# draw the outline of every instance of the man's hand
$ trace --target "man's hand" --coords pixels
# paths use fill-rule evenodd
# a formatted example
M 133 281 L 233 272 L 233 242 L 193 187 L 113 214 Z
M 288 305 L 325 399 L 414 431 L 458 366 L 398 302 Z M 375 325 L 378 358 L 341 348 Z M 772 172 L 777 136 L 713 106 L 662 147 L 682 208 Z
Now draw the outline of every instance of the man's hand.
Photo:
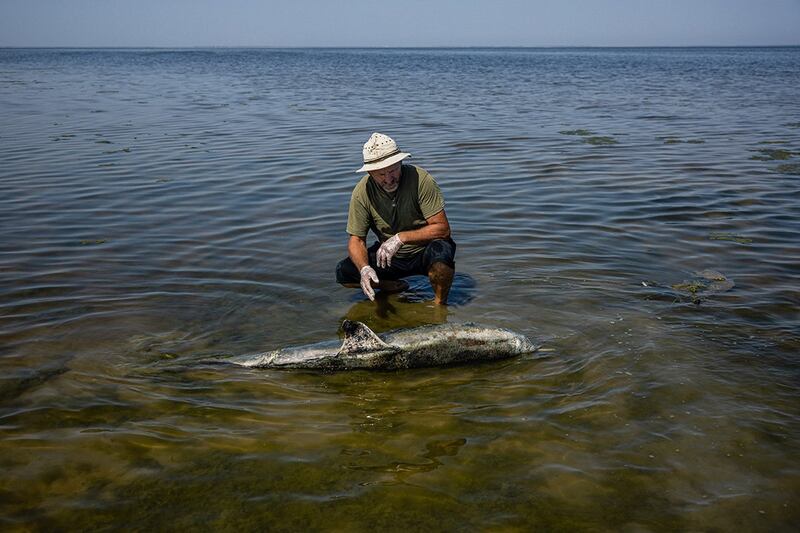
M 386 268 L 390 266 L 392 258 L 397 252 L 403 243 L 400 238 L 398 233 L 386 240 L 380 247 L 377 252 L 377 263 L 380 268 Z
M 371 266 L 367 265 L 360 270 L 360 285 L 365 295 L 372 301 L 374 301 L 375 295 L 374 289 L 372 287 L 370 281 L 379 282 L 379 279 L 375 270 Z

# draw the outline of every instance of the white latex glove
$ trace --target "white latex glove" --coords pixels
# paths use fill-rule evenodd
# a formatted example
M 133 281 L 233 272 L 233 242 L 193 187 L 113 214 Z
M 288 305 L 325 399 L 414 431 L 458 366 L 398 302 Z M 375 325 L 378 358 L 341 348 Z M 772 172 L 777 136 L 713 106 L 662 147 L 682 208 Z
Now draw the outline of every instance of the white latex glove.
M 374 301 L 375 293 L 371 285 L 370 280 L 371 280 L 378 284 L 379 279 L 375 270 L 371 266 L 367 265 L 360 270 L 361 281 L 360 279 L 360 285 L 364 293 L 370 300 Z
M 400 239 L 398 233 L 386 240 L 380 247 L 377 252 L 377 263 L 380 268 L 386 268 L 390 266 L 392 258 L 397 252 L 403 243 Z

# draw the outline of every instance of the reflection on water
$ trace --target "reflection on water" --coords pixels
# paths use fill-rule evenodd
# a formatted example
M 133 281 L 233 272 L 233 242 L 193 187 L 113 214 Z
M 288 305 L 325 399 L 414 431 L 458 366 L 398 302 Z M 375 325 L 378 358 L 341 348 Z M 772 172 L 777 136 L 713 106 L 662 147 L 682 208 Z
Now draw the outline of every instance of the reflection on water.
M 439 324 L 447 322 L 448 306 L 435 305 L 432 301 L 426 303 L 414 302 L 409 302 L 395 295 L 383 295 L 377 295 L 374 303 L 367 300 L 360 300 L 353 304 L 342 319 L 347 319 L 364 323 L 374 331 L 379 332 L 400 327 L 415 327 L 430 324 Z
M 408 328 L 431 324 L 439 324 L 447 322 L 450 309 L 455 306 L 464 306 L 471 302 L 477 290 L 474 278 L 469 273 L 456 273 L 448 301 L 449 306 L 433 305 L 433 291 L 427 278 L 423 276 L 415 276 L 408 278 L 409 288 L 404 292 L 397 294 L 386 294 L 378 291 L 374 302 L 370 301 L 357 289 L 352 297 L 355 301 L 343 318 L 364 323 L 374 331 L 379 332 L 400 328 Z
M 796 178 L 800 151 L 800 52 L 797 48 L 703 49 L 235 50 L 0 50 L 0 499 L 0 527 L 7 529 L 134 529 L 355 530 L 792 530 L 798 522 L 798 353 L 800 349 L 800 187 Z M 428 280 L 415 277 L 405 293 L 381 296 L 374 303 L 334 282 L 332 269 L 346 251 L 346 210 L 363 142 L 374 130 L 392 134 L 441 184 L 458 249 L 457 272 L 448 307 L 434 306 Z M 447 322 L 477 322 L 517 330 L 545 347 L 535 354 L 492 363 L 397 372 L 285 372 L 208 364 L 214 358 L 334 339 L 344 318 L 363 322 L 376 331 Z M 396 73 L 379 86 L 363 82 L 377 71 Z

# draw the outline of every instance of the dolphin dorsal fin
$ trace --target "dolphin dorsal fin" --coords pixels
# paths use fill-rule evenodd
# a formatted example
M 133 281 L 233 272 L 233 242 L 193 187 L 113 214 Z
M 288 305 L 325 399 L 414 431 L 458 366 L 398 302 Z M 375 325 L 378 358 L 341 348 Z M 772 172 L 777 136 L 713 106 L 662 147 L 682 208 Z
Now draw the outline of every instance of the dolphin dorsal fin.
M 361 322 L 345 320 L 342 325 L 345 335 L 344 341 L 339 351 L 339 354 L 354 354 L 363 353 L 371 351 L 390 348 L 390 346 L 380 339 L 371 329 Z

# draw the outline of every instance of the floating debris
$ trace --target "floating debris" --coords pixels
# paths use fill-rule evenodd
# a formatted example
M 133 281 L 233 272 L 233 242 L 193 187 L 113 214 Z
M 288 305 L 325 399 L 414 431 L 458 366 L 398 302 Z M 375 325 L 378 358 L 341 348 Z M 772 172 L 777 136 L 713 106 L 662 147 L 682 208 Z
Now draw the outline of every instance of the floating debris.
M 114 144 L 110 141 L 106 140 L 102 139 L 104 140 L 96 140 L 95 143 L 98 144 Z
M 588 137 L 584 139 L 585 143 L 593 145 L 613 145 L 619 143 L 614 138 L 606 136 L 591 136 L 593 137 Z
M 594 134 L 594 133 L 588 130 L 584 129 L 577 129 L 575 130 L 564 130 L 559 132 L 559 133 L 564 135 L 579 136 L 589 136 Z
M 737 235 L 729 233 L 710 233 L 708 237 L 710 240 L 714 240 L 735 242 L 741 244 L 748 244 L 752 243 L 752 239 Z
M 783 126 L 793 128 L 800 128 L 800 122 L 793 122 L 791 123 L 787 123 L 783 124 Z
M 80 243 L 82 245 L 97 245 L 105 243 L 107 241 L 104 239 L 98 239 L 94 240 L 81 240 Z

